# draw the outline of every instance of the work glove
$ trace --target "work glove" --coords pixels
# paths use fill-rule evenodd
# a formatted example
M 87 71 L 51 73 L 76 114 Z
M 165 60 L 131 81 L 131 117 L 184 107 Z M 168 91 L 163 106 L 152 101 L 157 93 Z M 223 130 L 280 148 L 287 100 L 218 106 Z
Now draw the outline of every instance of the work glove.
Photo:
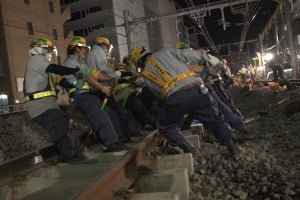
M 220 60 L 218 58 L 207 53 L 202 53 L 202 57 L 206 63 L 207 63 L 211 66 L 215 66 L 219 64 L 220 62 Z
M 77 80 L 76 80 L 72 83 L 75 88 L 77 89 L 81 89 L 83 87 L 84 83 L 85 82 L 81 79 Z
M 79 71 L 76 72 L 75 75 L 77 78 L 83 78 L 87 76 L 87 75 L 91 75 L 92 73 L 92 68 L 91 68 L 87 66 L 86 66 L 82 68 L 76 67 L 79 68 Z
M 113 91 L 112 87 L 108 86 L 103 86 L 102 91 L 104 93 L 108 96 L 111 96 L 112 95 L 112 91 Z
M 200 92 L 203 94 L 207 95 L 209 92 L 206 86 L 205 86 L 203 81 L 201 81 L 200 86 Z
M 136 86 L 142 86 L 144 82 L 143 78 L 141 77 L 138 78 L 134 81 L 136 82 L 134 82 Z

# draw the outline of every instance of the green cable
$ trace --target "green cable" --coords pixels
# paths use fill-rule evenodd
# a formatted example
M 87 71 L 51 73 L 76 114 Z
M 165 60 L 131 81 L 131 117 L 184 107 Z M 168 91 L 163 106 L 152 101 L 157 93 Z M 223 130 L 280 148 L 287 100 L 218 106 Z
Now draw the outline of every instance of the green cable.
M 130 90 L 128 90 L 125 97 L 123 102 L 122 105 L 124 108 L 126 104 L 131 93 Z

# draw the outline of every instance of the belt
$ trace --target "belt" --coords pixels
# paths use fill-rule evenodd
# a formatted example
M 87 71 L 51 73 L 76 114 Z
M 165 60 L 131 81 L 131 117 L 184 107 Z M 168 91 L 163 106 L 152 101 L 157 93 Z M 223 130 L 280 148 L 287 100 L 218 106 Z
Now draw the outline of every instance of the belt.
M 52 96 L 56 96 L 56 92 L 54 91 L 42 91 L 44 92 L 40 92 L 25 96 L 25 102 L 32 100 L 33 100 L 45 97 Z
M 190 89 L 195 87 L 199 87 L 200 85 L 200 83 L 196 82 L 198 83 L 194 83 L 181 87 L 178 91 Z

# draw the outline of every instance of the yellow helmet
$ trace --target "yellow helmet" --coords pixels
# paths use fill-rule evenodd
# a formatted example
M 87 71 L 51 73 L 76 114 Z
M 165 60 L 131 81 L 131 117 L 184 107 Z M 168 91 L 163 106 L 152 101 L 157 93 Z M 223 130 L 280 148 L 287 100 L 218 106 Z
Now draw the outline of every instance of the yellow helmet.
M 95 39 L 94 44 L 105 44 L 109 46 L 111 45 L 109 39 L 104 37 L 100 37 L 102 36 L 98 37 Z
M 130 62 L 130 64 L 131 62 L 134 66 L 139 67 L 137 66 L 139 61 L 140 61 L 140 59 L 144 54 L 145 56 L 146 51 L 144 47 L 140 48 L 135 48 L 131 50 L 130 51 L 128 54 L 128 59 Z
M 177 42 L 175 46 L 177 49 L 187 49 L 188 47 L 188 45 L 186 43 L 182 42 Z
M 33 41 L 30 45 L 30 47 L 41 47 L 46 48 L 53 49 L 53 47 L 52 43 L 49 39 L 45 38 L 38 38 L 37 40 Z
M 73 36 L 71 39 L 71 40 L 68 45 L 71 46 L 77 46 L 84 47 L 88 46 L 86 44 L 86 39 L 80 36 Z

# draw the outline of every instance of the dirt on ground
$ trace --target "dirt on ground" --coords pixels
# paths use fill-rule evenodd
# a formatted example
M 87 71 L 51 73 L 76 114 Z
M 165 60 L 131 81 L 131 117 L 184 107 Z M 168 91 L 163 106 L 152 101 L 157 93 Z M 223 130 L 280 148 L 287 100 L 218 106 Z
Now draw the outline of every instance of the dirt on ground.
M 191 189 L 190 200 L 233 200 L 237 199 L 258 200 L 274 200 L 272 199 L 285 200 L 300 199 L 300 88 L 289 91 L 282 88 L 274 88 L 267 86 L 260 85 L 252 90 L 246 87 L 241 87 L 235 86 L 230 89 L 235 104 L 245 118 L 245 125 L 249 132 L 248 136 L 235 133 L 241 147 L 245 149 L 245 155 L 239 159 L 235 159 L 229 156 L 226 147 L 222 146 L 215 142 L 202 142 L 200 149 L 203 157 L 195 162 L 195 174 L 190 177 Z M 0 116 L 0 163 L 47 145 L 52 144 L 46 132 L 29 118 L 25 113 L 18 114 L 4 115 Z M 78 132 L 87 131 L 88 127 L 83 120 L 76 120 L 75 129 Z

